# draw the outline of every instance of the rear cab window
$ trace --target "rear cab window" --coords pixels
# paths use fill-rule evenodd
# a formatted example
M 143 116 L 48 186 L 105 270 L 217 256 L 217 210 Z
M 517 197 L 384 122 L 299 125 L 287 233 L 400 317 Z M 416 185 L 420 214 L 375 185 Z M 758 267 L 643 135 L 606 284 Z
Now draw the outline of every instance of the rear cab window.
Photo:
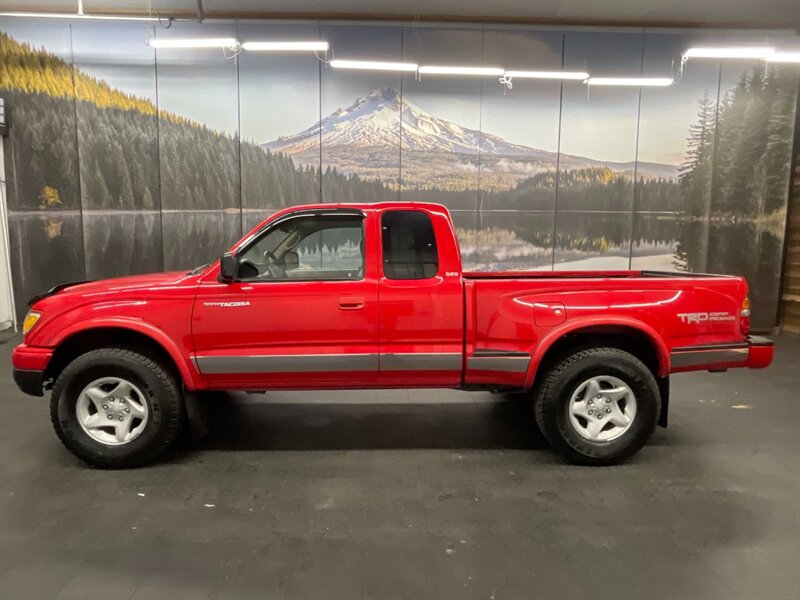
M 430 216 L 424 212 L 416 210 L 391 210 L 383 213 L 381 220 L 381 229 L 383 260 L 383 271 L 386 278 L 397 280 L 414 280 L 431 278 L 437 275 L 439 270 L 439 258 L 433 226 Z

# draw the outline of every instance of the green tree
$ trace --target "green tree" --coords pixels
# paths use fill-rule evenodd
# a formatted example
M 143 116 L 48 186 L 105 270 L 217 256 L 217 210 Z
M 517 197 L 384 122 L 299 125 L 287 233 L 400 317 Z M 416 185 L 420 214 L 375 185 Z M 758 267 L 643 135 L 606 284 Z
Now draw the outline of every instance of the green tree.
M 708 97 L 707 90 L 698 102 L 698 121 L 691 125 L 687 145 L 687 151 L 685 159 L 679 170 L 679 180 L 684 211 L 693 216 L 700 216 L 707 212 L 710 200 L 710 186 L 711 182 L 716 112 L 714 102 Z

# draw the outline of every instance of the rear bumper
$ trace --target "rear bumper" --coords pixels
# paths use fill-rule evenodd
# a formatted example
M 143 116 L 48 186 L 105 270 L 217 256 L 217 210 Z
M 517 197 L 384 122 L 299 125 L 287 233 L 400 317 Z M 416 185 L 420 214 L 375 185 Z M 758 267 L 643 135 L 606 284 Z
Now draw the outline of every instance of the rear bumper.
M 723 370 L 729 368 L 765 368 L 772 363 L 775 350 L 773 341 L 769 338 L 758 336 L 749 336 L 745 342 L 728 344 L 717 344 L 674 348 L 671 353 L 671 372 L 679 372 L 695 370 Z
M 23 343 L 14 348 L 12 352 L 13 374 L 14 379 L 20 390 L 29 395 L 42 396 L 45 370 L 50 361 L 53 353 L 52 349 L 28 346 Z

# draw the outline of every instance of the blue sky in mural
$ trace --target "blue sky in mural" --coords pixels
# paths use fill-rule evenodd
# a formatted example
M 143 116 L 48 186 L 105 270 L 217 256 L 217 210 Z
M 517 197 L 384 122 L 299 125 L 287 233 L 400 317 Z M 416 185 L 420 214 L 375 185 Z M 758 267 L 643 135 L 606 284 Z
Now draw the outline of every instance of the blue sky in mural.
M 397 25 L 379 25 L 369 26 L 326 25 L 321 28 L 321 37 L 331 44 L 333 52 L 330 58 L 397 62 L 401 60 L 401 27 Z M 341 108 L 345 108 L 361 97 L 365 96 L 375 89 L 385 87 L 400 90 L 400 74 L 392 72 L 344 70 L 335 70 L 323 64 L 322 71 L 323 90 L 322 99 L 322 114 L 323 118 Z
M 282 135 L 295 133 L 311 126 L 319 119 L 319 60 L 311 53 L 281 53 L 244 52 L 239 56 L 240 66 L 239 82 L 240 88 L 241 130 L 243 139 L 248 139 L 260 144 L 271 141 Z M 278 39 L 285 41 L 318 39 L 320 34 L 318 25 L 287 25 L 240 24 L 237 29 L 240 41 Z
M 483 128 L 511 142 L 552 152 L 558 152 L 558 138 L 561 84 L 558 80 L 520 79 L 512 81 L 514 87 L 510 90 L 489 78 L 483 85 L 482 115 L 481 123 Z M 563 33 L 556 31 L 533 31 L 519 27 L 503 27 L 485 28 L 483 40 L 483 61 L 488 66 L 498 64 L 510 70 L 561 70 Z M 582 85 L 574 82 L 568 85 Z
M 70 61 L 71 55 L 70 26 L 65 22 L 8 18 L 4 18 L 1 23 L 0 29 L 18 41 L 27 43 L 36 48 L 45 48 L 48 52 L 65 60 Z
M 111 23 L 100 28 L 90 23 L 74 23 L 72 27 L 73 50 L 74 62 L 79 68 L 97 78 L 104 80 L 111 86 L 156 103 L 154 59 L 156 51 L 144 43 L 152 27 L 139 24 Z
M 669 87 L 642 88 L 638 152 L 639 160 L 672 164 L 682 164 L 684 157 L 689 124 L 695 122 L 697 117 L 697 102 L 706 92 L 711 99 L 716 99 L 719 76 L 719 63 L 715 61 L 696 61 L 686 70 L 678 83 Z M 668 76 L 679 68 L 678 63 L 681 52 L 692 45 L 691 38 L 685 35 L 667 34 L 647 34 L 644 39 L 642 77 L 661 77 Z
M 636 130 L 639 89 L 632 87 L 592 87 L 565 82 L 562 108 L 561 149 L 563 153 L 625 163 L 635 160 Z M 581 32 L 566 32 L 564 44 L 564 69 L 571 71 L 585 71 L 596 76 L 639 77 L 641 72 L 643 33 Z
M 159 109 L 191 118 L 216 130 L 231 134 L 237 133 L 239 121 L 237 106 L 238 85 L 237 76 L 237 66 L 234 60 L 226 59 L 221 49 L 217 48 L 202 49 L 157 49 Z M 156 37 L 235 38 L 237 29 L 232 25 L 174 23 L 168 30 L 156 29 Z
M 480 97 L 482 85 L 496 83 L 496 78 L 422 75 L 416 81 L 413 74 L 404 74 L 404 94 L 416 105 L 434 116 L 441 117 L 461 126 L 476 129 L 480 129 Z M 403 60 L 420 64 L 447 65 L 482 65 L 482 37 L 480 27 L 405 25 Z

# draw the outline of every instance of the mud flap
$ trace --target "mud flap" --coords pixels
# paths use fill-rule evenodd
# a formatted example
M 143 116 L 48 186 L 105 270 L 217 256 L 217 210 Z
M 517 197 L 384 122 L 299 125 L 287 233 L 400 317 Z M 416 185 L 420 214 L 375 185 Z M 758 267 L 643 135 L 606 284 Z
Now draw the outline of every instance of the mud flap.
M 668 424 L 668 410 L 669 406 L 670 384 L 669 376 L 658 378 L 657 381 L 661 399 L 661 404 L 660 413 L 658 419 L 658 425 L 664 428 L 666 428 Z
M 189 433 L 193 442 L 198 442 L 207 436 L 210 430 L 209 417 L 207 408 L 203 400 L 195 393 L 184 389 L 183 395 L 185 404 Z

